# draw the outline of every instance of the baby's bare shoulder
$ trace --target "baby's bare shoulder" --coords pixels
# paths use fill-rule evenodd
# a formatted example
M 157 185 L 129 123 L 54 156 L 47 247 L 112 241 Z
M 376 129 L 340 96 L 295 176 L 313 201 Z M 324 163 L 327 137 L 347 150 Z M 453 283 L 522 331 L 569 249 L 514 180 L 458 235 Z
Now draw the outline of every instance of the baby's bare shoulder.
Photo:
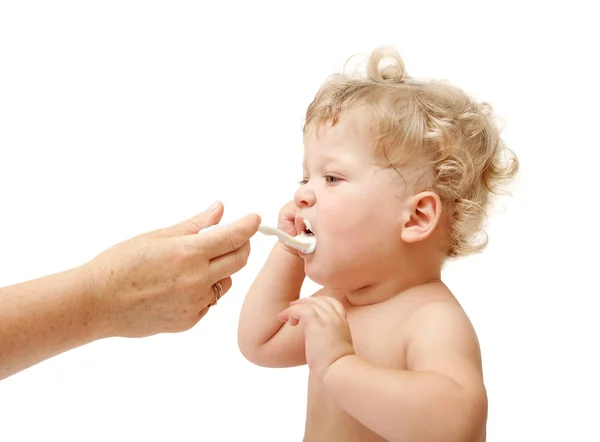
M 453 296 L 442 296 L 433 298 L 422 304 L 413 312 L 405 325 L 407 334 L 407 368 L 411 370 L 432 371 L 444 374 L 463 386 L 480 384 L 482 379 L 481 355 L 479 343 L 476 332 L 467 314 Z

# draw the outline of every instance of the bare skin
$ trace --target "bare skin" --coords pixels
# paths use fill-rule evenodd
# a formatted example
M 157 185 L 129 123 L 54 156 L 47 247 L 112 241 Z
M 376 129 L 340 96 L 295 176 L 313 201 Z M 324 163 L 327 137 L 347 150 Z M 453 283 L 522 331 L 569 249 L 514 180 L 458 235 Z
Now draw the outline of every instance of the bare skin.
M 355 307 L 343 300 L 352 337 L 353 354 L 338 359 L 327 368 L 327 373 L 320 377 L 311 371 L 309 383 L 305 441 L 335 440 L 346 441 L 432 441 L 439 440 L 484 442 L 486 407 L 479 350 L 476 338 L 468 320 L 453 297 L 440 282 L 432 282 L 405 292 L 384 302 L 368 306 Z M 427 351 L 424 347 L 443 347 L 449 343 L 446 333 L 452 333 L 452 340 L 461 340 L 461 344 L 452 346 L 443 354 L 437 354 L 434 361 L 428 361 L 418 353 Z M 444 333 L 433 328 L 443 322 Z M 464 393 L 465 399 L 461 407 L 461 397 Z
M 225 294 L 232 286 L 231 276 L 245 266 L 250 252 L 249 238 L 256 233 L 260 220 L 257 215 L 249 215 L 228 226 L 220 227 L 198 234 L 201 229 L 219 223 L 223 213 L 223 207 L 220 203 L 209 210 L 176 225 L 144 234 L 115 245 L 82 266 L 52 275 L 0 289 L 0 380 L 56 355 L 99 339 L 116 336 L 127 337 L 142 337 L 165 332 L 180 332 L 191 328 L 206 315 L 215 299 L 214 283 L 220 283 Z
M 254 364 L 271 367 L 283 367 L 307 364 L 310 370 L 305 435 L 305 442 L 331 441 L 480 442 L 486 439 L 487 399 L 483 379 L 479 344 L 471 323 L 448 288 L 441 281 L 441 267 L 446 255 L 443 246 L 447 223 L 444 218 L 440 197 L 429 189 L 419 190 L 409 175 L 379 167 L 371 134 L 361 121 L 347 117 L 334 126 L 323 126 L 318 136 L 313 132 L 306 133 L 303 178 L 292 202 L 282 207 L 278 227 L 293 236 L 304 229 L 304 220 L 308 220 L 317 239 L 316 250 L 308 256 L 277 243 L 247 294 L 239 322 L 239 346 L 243 355 Z M 307 276 L 324 288 L 312 296 L 299 299 L 302 283 Z
M 310 354 L 306 346 L 310 313 L 285 311 L 294 296 L 297 300 L 302 278 L 297 274 L 292 278 L 282 278 L 277 281 L 293 280 L 294 291 L 271 291 L 262 286 L 270 275 L 275 275 L 273 263 L 288 265 L 288 270 L 302 267 L 294 256 L 278 243 L 249 293 L 241 315 L 239 339 L 241 351 L 247 359 L 258 365 L 269 367 L 287 367 L 307 364 L 307 357 L 316 359 L 309 362 L 310 372 L 304 442 L 314 442 L 334 440 L 342 442 L 431 441 L 484 442 L 487 411 L 485 387 L 483 383 L 480 353 L 476 335 L 468 319 L 448 289 L 439 281 L 425 283 L 371 305 L 352 305 L 344 293 L 331 290 L 321 290 L 312 296 L 338 300 L 343 308 L 352 340 L 330 339 L 323 333 L 315 332 L 315 340 L 321 342 L 323 354 Z M 267 309 L 263 315 L 252 315 L 255 308 Z

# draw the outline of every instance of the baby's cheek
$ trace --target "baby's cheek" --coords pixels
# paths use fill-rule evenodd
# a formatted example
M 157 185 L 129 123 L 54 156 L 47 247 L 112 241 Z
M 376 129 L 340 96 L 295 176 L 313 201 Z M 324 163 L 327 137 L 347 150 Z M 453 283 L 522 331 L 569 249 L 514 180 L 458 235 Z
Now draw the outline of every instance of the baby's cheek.
M 336 243 L 353 243 L 365 233 L 365 228 L 357 223 L 354 223 L 350 221 L 345 222 L 341 222 L 334 224 L 328 225 L 327 232 L 329 234 L 326 236 Z

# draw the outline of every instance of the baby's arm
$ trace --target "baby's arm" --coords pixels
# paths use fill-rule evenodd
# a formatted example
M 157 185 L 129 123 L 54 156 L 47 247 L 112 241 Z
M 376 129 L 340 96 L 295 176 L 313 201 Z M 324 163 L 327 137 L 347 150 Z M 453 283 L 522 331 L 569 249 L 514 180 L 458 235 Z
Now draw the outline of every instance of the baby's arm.
M 293 327 L 288 324 L 283 324 L 278 318 L 278 314 L 289 306 L 290 302 L 299 298 L 302 285 L 305 278 L 304 263 L 301 257 L 287 249 L 282 244 L 277 243 L 272 250 L 265 264 L 247 293 L 241 312 L 238 329 L 238 343 L 240 350 L 246 359 L 255 364 L 268 367 L 286 367 L 302 365 L 306 363 L 303 324 Z
M 383 368 L 375 366 L 354 355 L 343 357 L 330 366 L 323 379 L 324 384 L 333 394 L 342 408 L 373 431 L 390 441 L 430 442 L 443 440 L 447 442 L 478 442 L 484 433 L 487 416 L 487 398 L 482 376 L 480 352 L 476 336 L 469 320 L 457 304 L 446 302 L 433 302 L 420 308 L 410 320 L 408 345 L 406 352 L 407 370 Z

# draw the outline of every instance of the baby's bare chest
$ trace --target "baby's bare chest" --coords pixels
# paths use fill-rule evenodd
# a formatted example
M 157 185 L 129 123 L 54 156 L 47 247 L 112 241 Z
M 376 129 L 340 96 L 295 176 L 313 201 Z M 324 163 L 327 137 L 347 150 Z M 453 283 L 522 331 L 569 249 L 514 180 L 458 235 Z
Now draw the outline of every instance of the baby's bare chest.
M 351 330 L 353 343 L 356 354 L 367 361 L 375 365 L 388 368 L 406 368 L 405 347 L 406 341 L 402 324 L 398 317 L 391 317 L 385 312 L 371 311 L 363 312 L 348 312 L 348 320 Z M 305 442 L 329 440 L 344 442 L 365 441 L 376 442 L 385 440 L 369 430 L 341 409 L 336 402 L 322 387 L 321 381 L 311 375 L 309 382 Z
M 407 331 L 404 327 L 403 312 L 398 312 L 394 315 L 384 309 L 360 310 L 348 312 L 348 322 L 351 330 L 353 345 L 357 355 L 378 366 L 404 368 L 406 362 L 405 358 L 406 348 Z

